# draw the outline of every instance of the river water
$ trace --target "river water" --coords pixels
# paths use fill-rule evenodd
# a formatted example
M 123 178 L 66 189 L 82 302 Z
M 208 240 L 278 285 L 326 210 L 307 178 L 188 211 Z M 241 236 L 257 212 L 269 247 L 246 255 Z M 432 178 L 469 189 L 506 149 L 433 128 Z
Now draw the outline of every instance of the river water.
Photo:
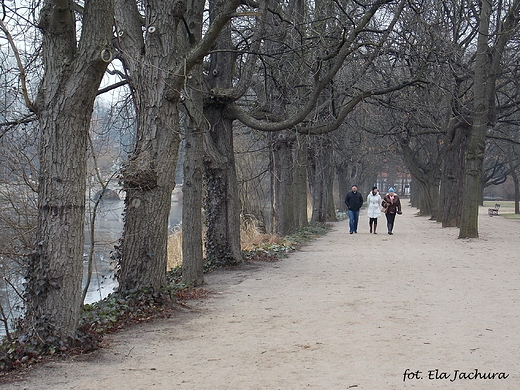
M 112 292 L 117 287 L 117 283 L 114 279 L 114 265 L 111 258 L 111 254 L 121 235 L 123 228 L 123 218 L 124 202 L 121 200 L 103 200 L 98 207 L 95 226 L 94 259 L 91 280 L 85 303 L 91 303 L 102 299 Z M 171 233 L 181 223 L 182 215 L 182 203 L 177 201 L 172 201 L 169 222 L 169 229 Z M 88 265 L 87 259 L 90 248 L 90 234 L 87 228 L 85 245 L 84 280 L 85 285 Z

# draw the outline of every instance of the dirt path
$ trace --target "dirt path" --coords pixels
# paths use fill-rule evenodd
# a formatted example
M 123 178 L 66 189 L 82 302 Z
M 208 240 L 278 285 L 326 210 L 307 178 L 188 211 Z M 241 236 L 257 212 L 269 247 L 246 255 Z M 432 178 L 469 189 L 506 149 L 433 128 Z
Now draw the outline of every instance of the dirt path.
M 382 218 L 378 235 L 368 234 L 366 215 L 362 213 L 359 234 L 348 235 L 348 221 L 336 223 L 333 231 L 280 262 L 249 265 L 237 271 L 218 272 L 208 276 L 206 288 L 212 291 L 211 297 L 191 303 L 193 310 L 180 313 L 173 318 L 133 328 L 108 338 L 107 347 L 89 356 L 44 365 L 33 370 L 24 381 L 0 386 L 1 389 L 55 390 L 64 389 L 357 389 L 379 390 L 400 389 L 520 389 L 520 222 L 482 214 L 480 221 L 481 238 L 477 240 L 457 240 L 457 229 L 442 229 L 439 224 L 415 215 L 417 210 L 405 206 L 403 216 L 398 216 L 393 236 L 386 235 Z M 491 379 L 483 379 L 490 373 L 503 373 Z

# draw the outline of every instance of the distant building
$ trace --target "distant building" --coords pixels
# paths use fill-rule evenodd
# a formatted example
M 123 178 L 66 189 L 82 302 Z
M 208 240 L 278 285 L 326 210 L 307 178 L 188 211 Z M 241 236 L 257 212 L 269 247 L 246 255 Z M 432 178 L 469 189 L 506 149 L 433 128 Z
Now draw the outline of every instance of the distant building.
M 383 172 L 379 174 L 374 185 L 377 186 L 382 194 L 387 193 L 389 188 L 393 187 L 398 195 L 408 197 L 406 196 L 410 196 L 411 186 L 411 175 L 408 173 L 398 173 L 391 176 L 387 172 Z

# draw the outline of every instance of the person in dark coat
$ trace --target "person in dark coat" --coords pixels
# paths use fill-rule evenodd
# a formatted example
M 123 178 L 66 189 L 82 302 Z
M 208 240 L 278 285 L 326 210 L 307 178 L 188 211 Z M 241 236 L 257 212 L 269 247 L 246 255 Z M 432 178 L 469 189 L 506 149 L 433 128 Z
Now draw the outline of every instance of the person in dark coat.
M 357 229 L 358 225 L 360 210 L 363 204 L 363 196 L 357 190 L 357 186 L 353 184 L 352 189 L 347 195 L 346 194 L 345 203 L 348 209 L 349 219 L 350 234 L 357 233 Z
M 387 195 L 383 198 L 382 205 L 387 221 L 388 234 L 391 235 L 393 234 L 393 230 L 396 214 L 402 214 L 400 200 L 398 196 L 395 192 L 394 188 L 390 188 Z

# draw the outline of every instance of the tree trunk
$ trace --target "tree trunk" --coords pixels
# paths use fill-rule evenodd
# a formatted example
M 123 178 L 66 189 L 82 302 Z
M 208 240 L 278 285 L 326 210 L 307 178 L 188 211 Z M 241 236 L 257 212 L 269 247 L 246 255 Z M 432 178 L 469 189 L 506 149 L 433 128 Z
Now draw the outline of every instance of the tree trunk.
M 490 84 L 495 82 L 489 78 L 490 65 L 489 58 L 489 27 L 492 7 L 490 0 L 483 0 L 481 4 L 477 50 L 475 60 L 475 70 L 473 90 L 474 94 L 474 109 L 473 122 L 469 138 L 468 151 L 466 155 L 464 178 L 464 187 L 459 238 L 478 238 L 478 214 L 481 197 L 482 170 L 485 151 L 486 134 L 489 121 L 489 93 L 492 89 Z
M 400 146 L 403 156 L 406 165 L 414 178 L 414 193 L 413 202 L 419 207 L 421 215 L 430 215 L 435 216 L 437 212 L 436 206 L 438 206 L 438 202 L 434 201 L 439 197 L 439 184 L 440 180 L 439 175 L 440 169 L 437 164 L 425 162 L 420 160 L 414 151 L 409 145 L 407 139 L 401 139 Z
M 514 184 L 514 204 L 515 214 L 520 214 L 520 181 L 517 174 L 516 170 L 513 170 L 512 176 Z
M 411 173 L 412 179 L 410 183 L 410 203 L 412 207 L 421 209 L 420 208 L 419 206 L 421 201 L 422 195 L 421 190 L 421 186 L 418 184 L 419 182 L 412 173 L 412 175 Z
M 240 245 L 240 203 L 236 173 L 233 142 L 233 120 L 226 117 L 224 113 L 225 104 L 215 99 L 208 99 L 204 106 L 204 113 L 210 128 L 206 146 L 205 170 L 206 192 L 206 260 L 208 264 L 221 266 L 238 264 L 243 262 Z M 226 25 L 215 42 L 214 51 L 210 56 L 209 76 L 208 83 L 210 89 L 226 89 L 232 87 L 234 62 L 235 58 L 230 25 Z M 224 0 L 211 0 L 210 5 L 210 20 L 222 6 Z
M 420 215 L 433 215 L 434 211 L 436 205 L 435 200 L 437 198 L 438 190 L 438 182 L 434 182 L 432 183 L 427 181 L 423 182 L 417 179 L 416 184 L 421 188 L 420 193 L 421 195 L 418 206 L 420 210 Z
M 446 145 L 444 163 L 443 174 L 441 178 L 440 201 L 439 209 L 441 212 L 440 219 L 443 227 L 453 227 L 460 226 L 461 213 L 463 193 L 463 177 L 465 157 L 467 148 L 468 126 L 464 122 L 459 123 L 455 119 L 448 129 L 445 145 Z
M 204 282 L 204 277 L 203 273 L 204 267 L 202 229 L 203 180 L 203 134 L 202 132 L 203 124 L 198 121 L 198 117 L 190 116 L 189 122 L 186 128 L 185 146 L 186 152 L 184 166 L 183 199 L 182 222 L 182 283 L 191 286 L 201 286 Z M 202 109 L 202 102 L 200 102 L 200 109 Z M 195 106 L 198 103 L 193 102 Z
M 294 233 L 299 227 L 308 223 L 307 213 L 306 152 L 306 142 L 300 143 L 302 137 L 295 134 L 291 131 L 285 131 L 274 136 L 275 140 L 272 151 L 273 155 L 273 219 L 274 233 L 284 236 Z M 295 29 L 284 27 L 285 22 L 276 15 L 286 15 L 287 20 L 296 25 L 303 22 L 305 13 L 304 2 L 300 0 L 291 0 L 284 4 L 280 2 L 271 4 L 273 11 L 269 20 L 269 35 L 272 39 L 267 40 L 266 46 L 271 52 L 286 53 L 274 65 L 270 71 L 272 75 L 266 81 L 266 100 L 264 104 L 265 110 L 278 118 L 284 118 L 294 108 L 292 102 L 304 99 L 304 92 L 290 87 L 299 83 L 298 78 L 303 76 L 298 73 L 293 73 L 291 69 L 302 69 L 302 63 L 303 54 L 291 51 L 286 51 L 286 46 L 291 46 L 295 39 L 301 39 L 296 34 Z M 278 83 L 274 80 L 284 80 Z
M 171 202 L 171 194 L 175 185 L 175 171 L 180 140 L 178 105 L 180 94 L 175 85 L 175 70 L 187 50 L 187 40 L 182 19 L 185 15 L 174 0 L 151 4 L 146 16 L 147 35 L 143 37 L 141 17 L 134 2 L 116 0 L 117 8 L 116 18 L 120 33 L 121 54 L 130 77 L 129 79 L 136 105 L 137 129 L 137 141 L 135 150 L 123 172 L 123 187 L 126 192 L 125 205 L 125 222 L 121 241 L 118 277 L 120 291 L 136 290 L 150 287 L 156 290 L 166 284 L 168 224 Z
M 273 159 L 273 224 L 275 233 L 284 236 L 293 233 L 300 227 L 308 224 L 307 209 L 307 189 L 306 158 L 307 154 L 306 147 L 306 142 L 295 142 L 285 135 L 280 135 L 272 149 Z
M 473 107 L 473 119 L 465 165 L 464 182 L 464 193 L 462 207 L 461 227 L 459 233 L 459 238 L 478 238 L 478 218 L 479 206 L 482 200 L 482 187 L 483 165 L 485 154 L 485 146 L 487 131 L 493 124 L 495 120 L 495 85 L 501 66 L 501 60 L 507 43 L 517 30 L 519 16 L 520 0 L 515 0 L 509 4 L 505 18 L 497 23 L 493 22 L 496 32 L 494 39 L 494 46 L 490 49 L 490 29 L 493 7 L 491 0 L 483 0 L 481 4 L 481 9 L 479 17 L 478 38 L 475 59 L 475 65 L 473 89 L 474 102 Z M 506 9 L 500 9 L 502 15 Z
M 187 89 L 189 92 L 185 102 L 188 117 L 186 126 L 183 194 L 182 227 L 182 283 L 191 286 L 201 286 L 204 282 L 204 269 L 202 227 L 203 181 L 203 144 L 205 127 L 206 123 L 202 114 L 203 108 L 202 82 L 203 78 L 202 65 L 197 65 L 192 72 L 192 76 L 188 81 Z M 202 37 L 202 21 L 204 1 L 194 0 L 188 10 L 187 20 L 189 25 L 193 26 L 191 30 L 197 42 Z
M 71 3 L 67 1 L 46 1 L 41 13 L 40 24 L 43 34 L 43 56 L 45 73 L 35 106 L 41 128 L 37 242 L 35 250 L 30 259 L 26 280 L 26 311 L 22 341 L 49 347 L 70 345 L 76 332 L 81 305 L 86 183 L 86 157 L 88 134 L 95 97 L 107 64 L 101 57 L 103 50 L 110 51 L 111 47 L 113 4 L 111 0 L 92 0 L 86 2 L 82 24 L 81 45 L 77 46 L 75 19 Z
M 288 141 L 283 134 L 279 134 L 272 149 L 273 157 L 273 176 L 274 180 L 273 193 L 273 219 L 274 233 L 284 236 L 294 233 L 296 229 L 295 222 L 295 205 L 293 202 L 294 198 L 293 173 L 294 164 L 293 162 L 292 143 Z
M 347 170 L 344 165 L 340 165 L 336 167 L 336 174 L 338 182 L 339 199 L 338 208 L 339 211 L 346 212 L 347 208 L 344 202 L 346 196 L 350 189 L 347 183 Z
M 147 134 L 155 134 L 159 137 L 155 139 L 147 139 L 141 136 L 133 158 L 123 172 L 124 182 L 123 188 L 126 192 L 125 205 L 125 221 L 121 245 L 120 269 L 118 273 L 119 291 L 123 292 L 151 287 L 157 290 L 166 284 L 168 225 L 171 203 L 171 194 L 175 185 L 174 178 L 179 140 L 178 135 L 169 130 L 174 126 L 166 126 L 162 123 L 158 123 L 156 128 L 148 133 L 151 129 L 147 126 Z M 167 114 L 161 110 L 157 110 L 158 118 L 178 119 L 176 113 L 169 110 Z M 146 155 L 145 149 L 153 150 L 154 157 Z M 150 126 L 150 122 L 144 118 L 142 125 Z
M 514 160 L 515 152 L 515 148 L 511 147 L 509 157 L 509 162 L 511 174 L 514 186 L 514 204 L 515 214 L 520 214 L 520 182 L 517 171 L 518 165 Z
M 294 148 L 294 158 L 295 164 L 293 173 L 294 203 L 294 208 L 295 226 L 298 228 L 308 225 L 307 199 L 308 194 L 307 181 L 307 143 L 306 139 L 298 139 Z
M 206 164 L 205 168 L 206 198 L 205 204 L 206 212 L 206 261 L 209 265 L 220 266 L 236 265 L 243 261 L 240 245 L 240 206 L 234 156 L 232 125 L 232 120 L 225 119 L 221 111 L 216 107 L 206 107 L 204 111 L 207 120 L 211 128 L 206 146 Z
M 188 108 L 188 120 L 185 140 L 186 156 L 184 162 L 184 182 L 182 188 L 183 197 L 182 214 L 182 283 L 189 286 L 201 286 L 204 282 L 204 266 L 202 232 L 202 222 L 203 182 L 204 166 L 203 160 L 204 148 L 204 132 L 205 122 L 200 114 L 203 109 L 203 102 L 201 90 L 202 72 L 202 66 L 198 66 L 193 69 L 194 78 L 188 82 L 188 87 L 191 92 L 189 100 L 186 104 Z
M 320 139 L 311 150 L 309 169 L 310 170 L 309 177 L 310 190 L 312 198 L 312 210 L 311 223 L 336 221 L 334 202 L 333 189 L 334 171 L 332 161 L 332 153 L 328 152 L 330 149 L 330 145 L 327 139 Z

